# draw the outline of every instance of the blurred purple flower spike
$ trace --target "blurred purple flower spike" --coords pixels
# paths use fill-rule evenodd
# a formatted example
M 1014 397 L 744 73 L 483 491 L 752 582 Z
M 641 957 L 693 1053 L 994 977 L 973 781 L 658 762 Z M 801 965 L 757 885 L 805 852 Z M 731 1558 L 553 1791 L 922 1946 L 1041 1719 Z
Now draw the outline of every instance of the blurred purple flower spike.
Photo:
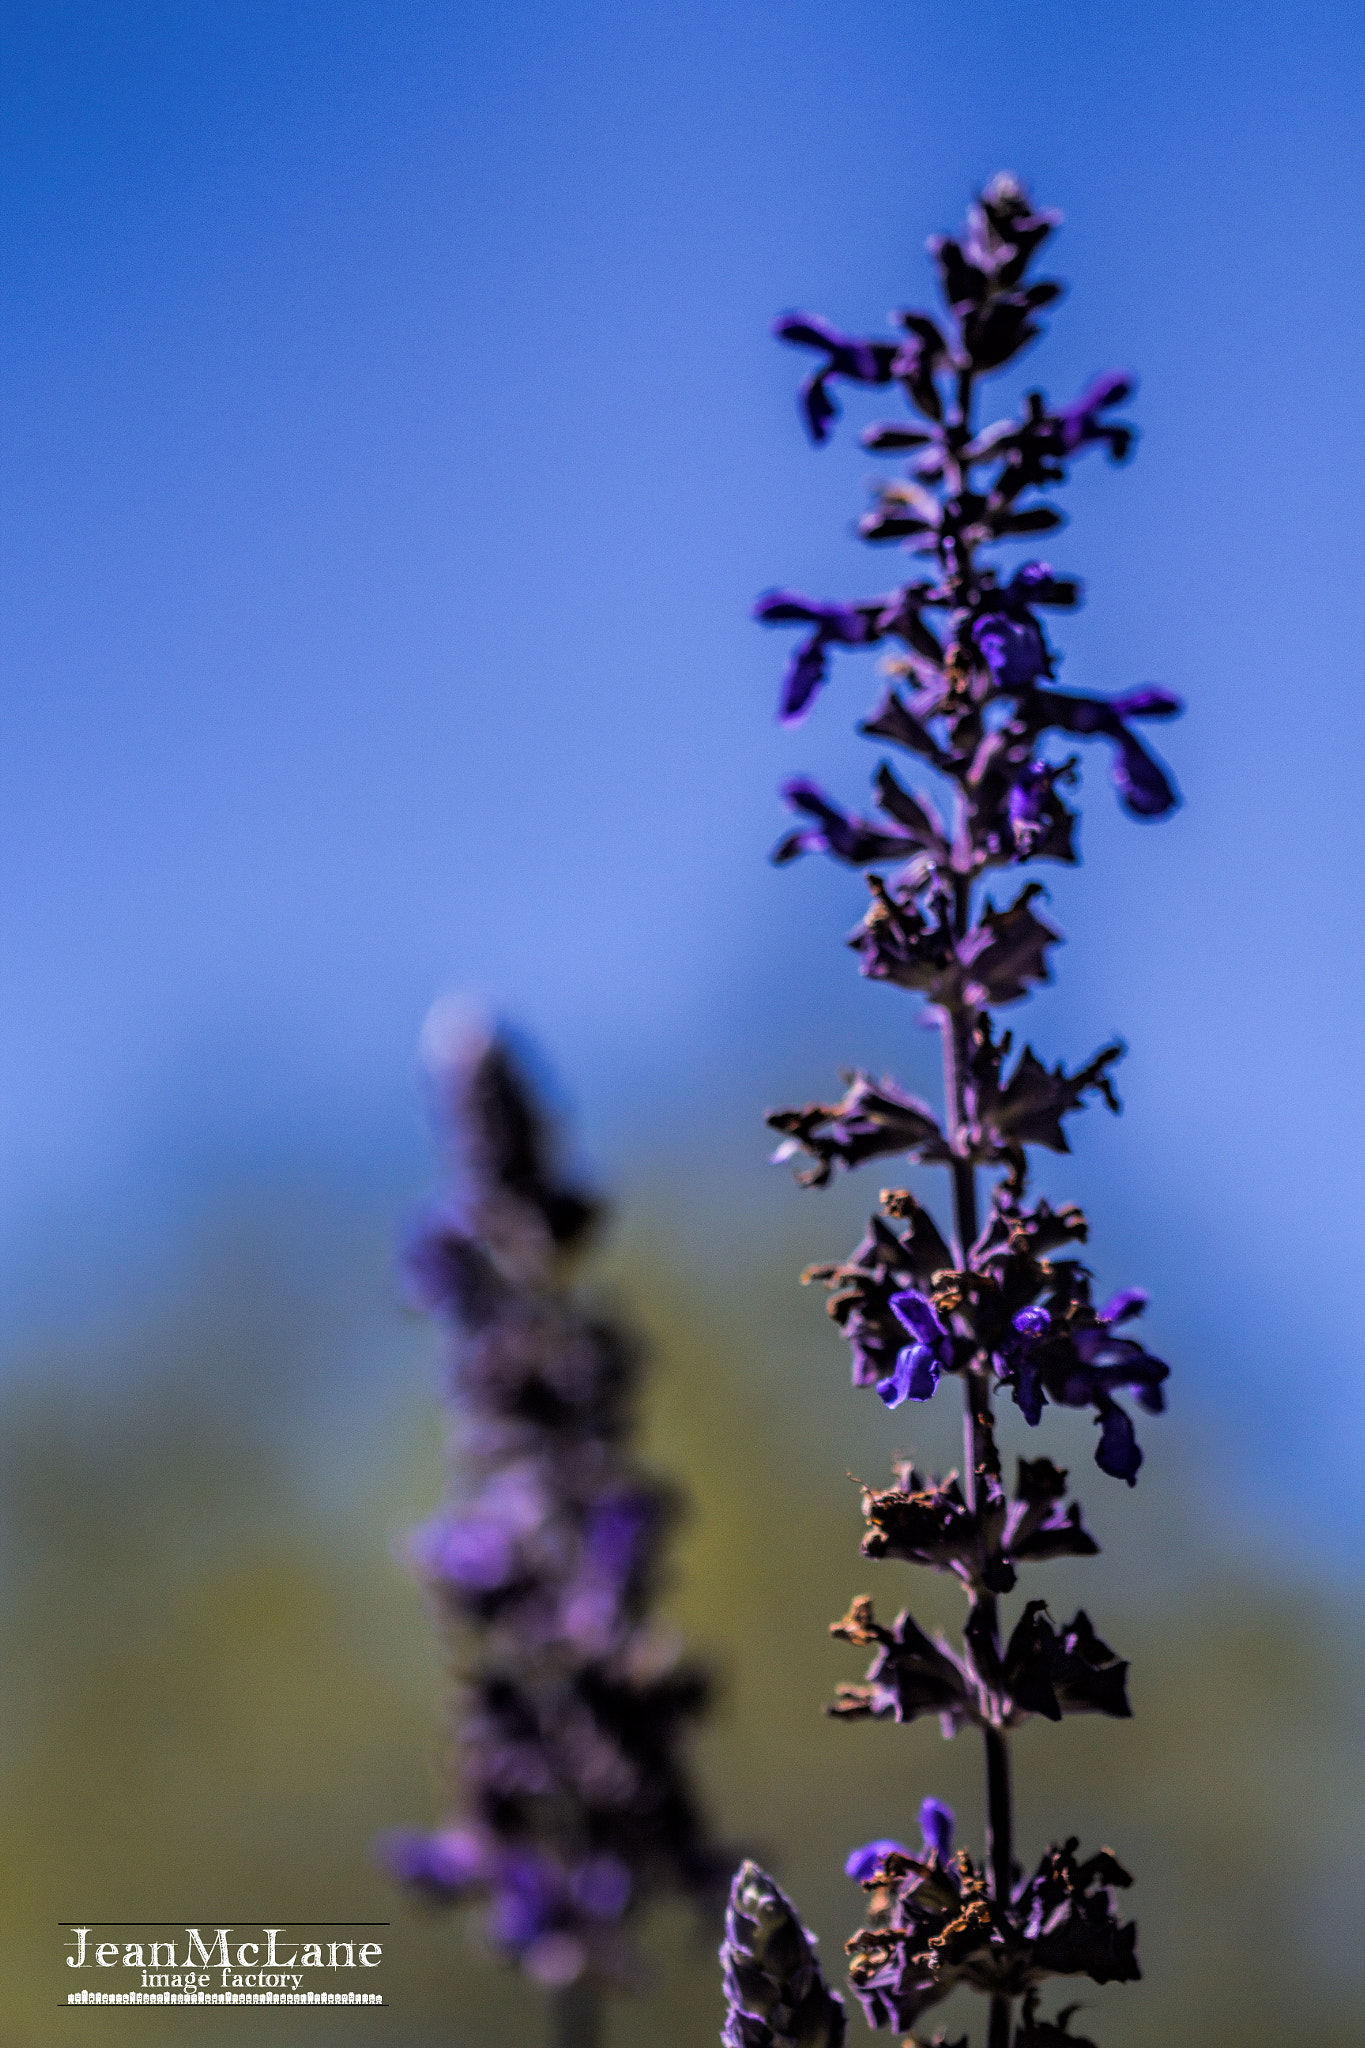
M 629 1450 L 629 1421 L 641 1363 L 636 1346 L 574 1299 L 567 1266 L 599 1206 L 561 1172 L 552 1128 L 505 1043 L 455 1005 L 443 1006 L 424 1035 L 452 1166 L 452 1184 L 412 1233 L 404 1260 L 411 1295 L 439 1318 L 446 1337 L 455 1476 L 451 1504 L 410 1540 L 410 1560 L 461 1637 L 461 1722 L 452 1825 L 429 1834 L 402 1832 L 380 1846 L 382 1861 L 404 1883 L 436 1902 L 484 1901 L 489 1942 L 547 1992 L 578 1985 L 593 2010 L 604 1982 L 630 1979 L 637 1968 L 626 1924 L 637 1907 L 671 1890 L 715 1911 L 729 1858 L 711 1842 L 684 1765 L 685 1729 L 706 1704 L 706 1680 L 650 1629 L 647 1607 L 672 1495 L 639 1467 Z

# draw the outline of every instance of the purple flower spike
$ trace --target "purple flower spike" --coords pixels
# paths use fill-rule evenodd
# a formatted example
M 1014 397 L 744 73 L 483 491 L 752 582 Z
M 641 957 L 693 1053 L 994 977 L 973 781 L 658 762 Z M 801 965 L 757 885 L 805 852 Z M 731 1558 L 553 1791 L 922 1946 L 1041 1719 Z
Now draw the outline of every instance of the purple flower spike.
M 760 1867 L 746 1860 L 734 1876 L 725 1923 L 725 1939 L 720 1951 L 728 2013 L 721 2034 L 723 2048 L 814 2048 L 844 2048 L 846 2029 L 843 1999 L 829 1989 L 816 1956 L 814 1938 L 801 1925 L 789 1901 Z
M 922 1801 L 919 1818 L 925 1853 L 936 1852 L 941 1862 L 946 1862 L 951 1854 L 955 1827 L 955 1817 L 953 1809 L 931 1796 Z
M 411 1285 L 445 1325 L 455 1500 L 409 1540 L 409 1557 L 459 1635 L 460 1732 L 455 1812 L 444 1829 L 394 1834 L 379 1849 L 388 1870 L 438 1904 L 483 1903 L 489 1940 L 531 1982 L 551 1992 L 577 1982 L 639 1973 L 630 1922 L 665 1890 L 713 1905 L 732 1857 L 711 1840 L 691 1787 L 683 1748 L 688 1724 L 706 1705 L 705 1675 L 678 1664 L 647 1619 L 653 1564 L 674 1496 L 637 1463 L 628 1443 L 640 1363 L 635 1344 L 576 1296 L 564 1258 L 584 1237 L 597 1207 L 559 1174 L 554 1131 L 505 1044 L 484 1031 L 455 1036 L 456 1005 L 440 1005 L 427 1032 L 453 1181 L 417 1231 L 407 1259 Z
M 818 315 L 801 312 L 784 315 L 774 323 L 773 334 L 786 342 L 823 351 L 827 361 L 810 374 L 801 387 L 800 404 L 812 441 L 819 445 L 826 441 L 838 410 L 826 386 L 833 376 L 872 386 L 890 383 L 901 344 L 870 341 L 843 334 Z
M 901 1842 L 886 1837 L 868 1843 L 851 1852 L 844 1865 L 845 1875 L 857 1882 L 863 1882 L 872 1877 L 890 1853 L 909 1857 L 911 1853 Z M 949 1813 L 949 1828 L 951 1833 L 952 1817 Z M 926 1807 L 934 1802 L 926 1801 Z
M 1119 1111 L 1111 1071 L 1124 1046 L 1109 1042 L 1083 1064 L 1047 1060 L 1000 1023 L 1000 1013 L 1049 982 L 1060 933 L 1036 908 L 1044 884 L 1010 871 L 1042 859 L 1075 866 L 1082 742 L 1099 740 L 1123 809 L 1140 821 L 1166 818 L 1181 801 L 1171 774 L 1146 744 L 1143 722 L 1175 718 L 1180 699 L 1152 682 L 1106 696 L 1058 688 L 1050 618 L 1081 603 L 1081 582 L 1040 560 L 1002 569 L 999 550 L 1063 527 L 1052 495 L 1091 446 L 1122 462 L 1135 432 L 1115 415 L 1134 390 L 1132 377 L 1109 373 L 1059 409 L 1037 388 L 1009 407 L 983 411 L 981 384 L 1035 341 L 1063 286 L 1031 268 L 1059 216 L 1038 209 L 1017 177 L 1001 172 L 979 192 L 964 232 L 930 238 L 948 317 L 894 313 L 907 338 L 889 369 L 912 413 L 867 429 L 863 446 L 909 458 L 855 527 L 864 542 L 904 547 L 904 586 L 880 601 L 839 605 L 772 591 L 758 616 L 801 628 L 782 688 L 783 721 L 804 717 L 826 677 L 830 647 L 888 644 L 882 696 L 858 732 L 914 758 L 914 788 L 880 766 L 873 822 L 847 814 L 804 777 L 784 789 L 800 820 L 774 858 L 818 850 L 872 872 L 851 947 L 866 978 L 909 995 L 942 1043 L 942 1117 L 915 1101 L 894 1078 L 848 1073 L 845 1099 L 767 1111 L 802 1185 L 827 1186 L 838 1172 L 893 1158 L 912 1176 L 947 1168 L 942 1220 L 910 1186 L 886 1185 L 855 1249 L 807 1268 L 852 1354 L 854 1380 L 892 1410 L 931 1398 L 946 1375 L 963 1380 L 964 1452 L 960 1468 L 939 1476 L 896 1451 L 890 1481 L 862 1486 L 864 1560 L 896 1560 L 954 1576 L 967 1596 L 960 1646 L 859 1592 L 829 1634 L 871 1654 L 860 1683 L 841 1683 L 827 1711 L 841 1721 L 937 1719 L 946 1737 L 973 1726 L 985 1738 L 986 1841 L 954 1852 L 954 1813 L 932 1797 L 920 1809 L 923 1855 L 885 1837 L 854 1848 L 844 1868 L 869 1894 L 867 1921 L 846 1944 L 850 1984 L 870 2026 L 916 2042 L 947 2039 L 931 2009 L 967 1988 L 991 2001 L 985 2034 L 1020 2048 L 1094 2048 L 1069 2026 L 1075 2003 L 1042 2017 L 1039 1986 L 1050 1976 L 1116 1984 L 1139 1978 L 1134 1925 L 1121 1919 L 1117 1895 L 1133 1881 L 1112 1851 L 1055 1840 L 1030 1876 L 1018 1863 L 1003 1736 L 1035 1717 L 1130 1716 L 1126 1665 L 1082 1612 L 1057 1620 L 1026 1579 L 1041 1565 L 1098 1552 L 1066 1473 L 1040 1451 L 1006 1473 L 1004 1393 L 1033 1430 L 1065 1408 L 1090 1415 L 1099 1469 L 1133 1486 L 1143 1463 L 1134 1424 L 1163 1410 L 1169 1367 L 1126 1332 L 1147 1301 L 1139 1290 L 1097 1295 L 1085 1214 L 1033 1187 L 1037 1153 L 1068 1154 L 1071 1116 L 1094 1098 Z M 758 1873 L 741 1873 L 726 1957 L 727 2048 L 843 2048 L 842 2020 L 806 1998 L 809 1947 L 789 1906 Z M 823 441 L 833 417 L 832 380 L 888 381 L 885 359 L 821 323 L 793 314 L 778 332 L 824 353 L 802 396 L 812 437 Z M 1019 1589 L 1020 1610 L 1007 1616 L 998 1603 Z

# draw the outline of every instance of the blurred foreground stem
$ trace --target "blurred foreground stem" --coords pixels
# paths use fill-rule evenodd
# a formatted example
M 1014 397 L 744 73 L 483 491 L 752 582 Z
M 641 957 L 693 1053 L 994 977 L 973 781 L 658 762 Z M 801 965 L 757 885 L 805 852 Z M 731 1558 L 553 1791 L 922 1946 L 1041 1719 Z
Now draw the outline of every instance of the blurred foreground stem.
M 603 2000 L 600 1985 L 587 1975 L 552 1994 L 551 2048 L 600 2048 L 602 2037 Z

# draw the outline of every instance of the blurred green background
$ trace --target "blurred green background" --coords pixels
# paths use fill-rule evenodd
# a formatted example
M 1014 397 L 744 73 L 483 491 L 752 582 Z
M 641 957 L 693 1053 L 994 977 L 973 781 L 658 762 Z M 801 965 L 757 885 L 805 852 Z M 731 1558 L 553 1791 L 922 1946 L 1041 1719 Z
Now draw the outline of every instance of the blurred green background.
M 370 1845 L 384 1827 L 436 1816 L 444 1724 L 441 1659 L 419 1595 L 394 1558 L 395 1541 L 443 1485 L 436 1354 L 428 1332 L 393 1306 L 387 1216 L 330 1209 L 315 1189 L 262 1189 L 235 1193 L 201 1223 L 203 1248 L 151 1315 L 125 1309 L 123 1327 L 10 1361 L 0 1430 L 8 1624 L 3 1885 L 6 2044 L 42 2048 L 94 2027 L 109 2041 L 200 2040 L 220 2027 L 237 2041 L 491 2044 L 542 2038 L 540 2000 L 484 1954 L 466 1921 L 412 1910 L 374 1870 Z M 1071 1463 L 1103 1556 L 1034 1575 L 1059 1610 L 1078 1597 L 1108 1640 L 1133 1659 L 1134 1721 L 1031 1726 L 1015 1744 L 1022 1853 L 1068 1831 L 1112 1845 L 1135 1872 L 1144 1982 L 1087 1996 L 1079 2028 L 1112 2048 L 1159 2041 L 1343 2044 L 1358 2039 L 1362 2013 L 1361 1632 L 1350 1586 L 1319 1590 L 1229 1552 L 1198 1509 L 1202 1447 L 1182 1425 L 1147 1423 L 1148 1463 L 1135 1493 L 1106 1481 L 1089 1462 L 1089 1431 L 1062 1418 L 1047 1447 Z M 788 1242 L 741 1233 L 722 1255 L 689 1254 L 661 1193 L 615 1238 L 595 1283 L 649 1337 L 655 1357 L 642 1424 L 648 1457 L 691 1490 L 694 1510 L 678 1542 L 668 1615 L 719 1669 L 722 1701 L 697 1757 L 718 1827 L 759 1849 L 794 1895 L 834 1969 L 860 1904 L 840 1865 L 855 1842 L 908 1831 L 925 1792 L 946 1797 L 979 1836 L 979 1750 L 969 1737 L 944 1744 L 936 1727 L 839 1726 L 821 1717 L 821 1701 L 861 1660 L 824 1632 L 855 1590 L 952 1623 L 953 1589 L 903 1566 L 860 1563 L 857 1489 L 841 1475 L 880 1478 L 907 1422 L 846 1391 L 844 1348 L 793 1274 L 814 1247 L 842 1251 L 858 1197 L 793 1195 Z M 382 2012 L 71 2013 L 59 2009 L 59 1919 L 325 1917 L 390 1919 Z M 714 2040 L 721 2009 L 713 1943 L 680 1914 L 661 1914 L 651 1937 L 659 1978 L 649 1994 L 613 2004 L 609 2040 L 672 2048 Z M 951 1388 L 915 1421 L 914 1447 L 941 1464 L 955 1461 Z M 1265 1472 L 1262 1515 L 1292 1518 L 1293 1504 Z M 973 2018 L 964 1996 L 945 2010 L 950 2029 Z

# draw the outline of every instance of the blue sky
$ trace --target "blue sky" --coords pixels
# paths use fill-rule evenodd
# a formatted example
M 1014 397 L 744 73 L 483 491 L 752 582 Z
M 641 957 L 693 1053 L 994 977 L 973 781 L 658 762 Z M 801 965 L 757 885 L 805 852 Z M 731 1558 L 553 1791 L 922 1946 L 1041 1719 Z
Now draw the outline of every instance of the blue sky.
M 1360 616 L 1362 17 L 1345 3 L 1109 6 L 1097 0 L 855 0 L 855 4 L 520 4 L 44 5 L 5 7 L 2 979 L 5 1281 L 13 1328 L 99 1288 L 92 1274 L 152 1258 L 179 1182 L 230 1157 L 328 1156 L 341 1177 L 423 1170 L 412 1052 L 423 1011 L 443 988 L 474 989 L 538 1036 L 567 1080 L 605 1175 L 642 1191 L 672 1172 L 721 1227 L 775 1231 L 792 1198 L 762 1166 L 753 1115 L 765 1102 L 826 1092 L 845 1063 L 891 1064 L 928 1086 L 931 1049 L 890 995 L 861 985 L 837 941 L 860 907 L 856 877 L 766 868 L 784 774 L 811 771 L 854 802 L 877 756 L 848 730 L 874 688 L 869 663 L 848 657 L 809 726 L 782 734 L 771 717 L 786 639 L 747 622 L 752 595 L 775 582 L 846 596 L 886 587 L 896 570 L 850 538 L 870 464 L 851 434 L 816 455 L 795 421 L 799 359 L 767 338 L 774 313 L 805 304 L 856 330 L 932 290 L 922 244 L 1002 164 L 1068 215 L 1055 260 L 1072 290 L 1020 377 L 1065 395 L 1110 365 L 1140 373 L 1136 464 L 1080 472 L 1051 559 L 1086 578 L 1088 608 L 1057 631 L 1073 686 L 1170 685 L 1191 707 L 1161 738 L 1187 807 L 1159 829 L 1120 820 L 1097 756 L 1087 778 L 1083 871 L 1057 882 L 1053 909 L 1072 940 L 1026 1027 L 1047 1056 L 1081 1055 L 1116 1028 L 1131 1042 L 1121 1124 L 1093 1117 L 1057 1186 L 1094 1205 L 1101 1265 L 1154 1286 L 1159 1332 L 1252 1476 L 1272 1451 L 1311 1492 L 1314 1531 L 1339 1523 L 1365 1434 L 1357 1323 L 1363 859 Z M 847 404 L 850 429 L 885 408 L 876 395 Z

